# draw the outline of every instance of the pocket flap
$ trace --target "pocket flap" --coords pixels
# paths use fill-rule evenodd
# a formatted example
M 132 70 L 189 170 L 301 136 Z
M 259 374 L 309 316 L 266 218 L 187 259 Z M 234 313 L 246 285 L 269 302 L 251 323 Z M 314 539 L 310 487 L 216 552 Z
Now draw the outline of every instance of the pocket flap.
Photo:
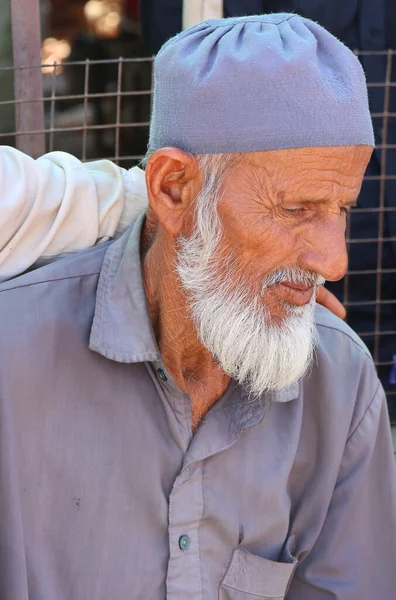
M 286 593 L 292 576 L 297 565 L 297 561 L 291 556 L 292 562 L 276 562 L 252 554 L 242 547 L 238 547 L 233 552 L 231 563 L 222 582 L 222 586 L 265 598 L 284 598 Z

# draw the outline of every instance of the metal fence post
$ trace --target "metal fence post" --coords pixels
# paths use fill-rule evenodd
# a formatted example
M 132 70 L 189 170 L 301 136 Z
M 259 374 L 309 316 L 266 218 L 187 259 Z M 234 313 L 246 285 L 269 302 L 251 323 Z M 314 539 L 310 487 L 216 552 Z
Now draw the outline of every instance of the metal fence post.
M 45 154 L 45 144 L 42 75 L 40 66 L 41 60 L 41 44 L 39 0 L 11 0 L 11 21 L 14 73 L 14 90 L 16 106 L 15 113 L 17 138 L 16 143 L 19 149 L 34 157 Z M 37 130 L 39 133 L 29 133 Z

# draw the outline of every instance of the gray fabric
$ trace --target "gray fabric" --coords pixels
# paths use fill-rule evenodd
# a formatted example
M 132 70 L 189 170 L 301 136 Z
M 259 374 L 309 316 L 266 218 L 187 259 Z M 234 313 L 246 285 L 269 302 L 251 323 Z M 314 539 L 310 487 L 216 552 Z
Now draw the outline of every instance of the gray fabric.
M 294 14 L 275 14 L 206 21 L 172 38 L 160 50 L 154 64 L 154 91 L 149 143 L 150 151 L 167 146 L 174 146 L 193 153 L 245 152 L 316 146 L 362 145 L 374 145 L 373 131 L 369 110 L 364 72 L 356 56 L 336 38 L 318 24 Z
M 0 286 L 0 600 L 206 600 L 283 599 L 289 586 L 287 600 L 393 600 L 396 587 L 396 497 L 393 458 L 385 400 L 370 357 L 358 337 L 343 323 L 322 308 L 317 315 L 321 342 L 310 375 L 281 394 L 264 396 L 259 402 L 248 401 L 243 389 L 233 384 L 208 414 L 192 437 L 190 399 L 176 387 L 170 376 L 163 382 L 156 371 L 163 366 L 150 325 L 141 278 L 139 255 L 140 221 L 118 241 L 66 258 Z M 188 534 L 187 549 L 181 551 L 178 538 Z

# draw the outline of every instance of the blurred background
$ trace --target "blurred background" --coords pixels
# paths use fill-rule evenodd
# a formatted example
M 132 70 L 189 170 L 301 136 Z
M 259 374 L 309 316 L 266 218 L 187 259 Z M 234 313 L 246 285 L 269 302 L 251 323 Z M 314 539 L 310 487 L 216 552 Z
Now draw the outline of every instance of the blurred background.
M 182 29 L 208 18 L 285 11 L 294 11 L 318 21 L 358 54 L 366 72 L 370 102 L 377 144 L 367 172 L 357 208 L 350 218 L 347 234 L 350 256 L 349 274 L 340 282 L 329 286 L 347 306 L 349 323 L 361 336 L 373 354 L 381 380 L 386 390 L 391 420 L 396 424 L 396 88 L 396 0 L 192 0 L 24 0 L 2 0 L 0 4 L 0 143 L 15 146 L 36 157 L 48 151 L 59 150 L 70 152 L 83 160 L 107 158 L 126 168 L 136 165 L 146 151 L 150 115 L 153 57 L 163 43 Z
M 39 40 L 41 61 L 45 65 L 41 70 L 44 119 L 45 149 L 65 150 L 85 159 L 102 158 L 116 158 L 126 167 L 132 166 L 145 151 L 150 110 L 152 57 L 142 39 L 138 17 L 138 0 L 42 0 L 34 6 L 36 0 L 2 0 L 0 11 L 1 34 L 0 51 L 0 101 L 10 101 L 0 112 L 0 133 L 11 135 L 2 139 L 2 143 L 15 144 L 14 109 L 14 79 L 12 70 L 5 71 L 4 67 L 37 65 L 37 51 L 38 31 L 32 31 L 30 25 L 39 15 L 38 24 L 41 31 Z M 25 41 L 28 34 L 30 47 L 25 49 L 22 62 L 16 55 Z M 20 40 L 12 43 L 12 26 Z M 19 10 L 19 27 L 15 27 L 15 14 Z M 37 130 L 36 124 L 40 122 L 35 118 L 29 129 Z M 120 57 L 127 59 L 121 62 Z

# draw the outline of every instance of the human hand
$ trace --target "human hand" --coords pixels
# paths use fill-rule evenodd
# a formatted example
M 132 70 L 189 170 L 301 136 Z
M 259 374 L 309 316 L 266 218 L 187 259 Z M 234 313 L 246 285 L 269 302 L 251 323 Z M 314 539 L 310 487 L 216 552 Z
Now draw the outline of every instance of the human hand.
M 317 292 L 316 301 L 320 304 L 325 307 L 341 319 L 345 319 L 346 315 L 346 311 L 344 307 L 334 294 L 322 286 L 319 286 Z

